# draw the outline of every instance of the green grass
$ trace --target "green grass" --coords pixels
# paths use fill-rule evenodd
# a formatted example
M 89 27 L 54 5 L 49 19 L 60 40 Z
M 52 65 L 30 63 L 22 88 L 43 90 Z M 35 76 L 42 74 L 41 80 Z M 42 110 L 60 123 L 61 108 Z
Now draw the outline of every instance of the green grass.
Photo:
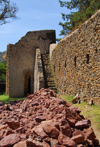
M 66 95 L 60 94 L 59 97 L 60 97 L 66 101 L 71 104 L 71 102 L 74 97 L 71 95 Z
M 26 99 L 24 98 L 9 98 L 9 96 L 4 94 L 5 95 L 0 95 L 0 101 L 3 102 L 8 103 L 12 101 L 21 100 Z
M 96 125 L 100 132 L 100 106 L 98 106 L 94 105 L 90 106 L 85 103 L 80 103 L 82 104 L 73 104 L 77 107 L 80 108 L 82 112 L 81 113 L 83 116 L 84 114 L 84 117 L 91 120 L 92 125 Z M 87 108 L 85 106 L 86 104 Z

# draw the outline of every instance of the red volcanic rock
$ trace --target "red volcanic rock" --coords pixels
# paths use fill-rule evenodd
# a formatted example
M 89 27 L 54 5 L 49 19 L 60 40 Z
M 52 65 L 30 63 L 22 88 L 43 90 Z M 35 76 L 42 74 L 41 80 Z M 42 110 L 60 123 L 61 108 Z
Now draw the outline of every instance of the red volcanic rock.
M 25 99 L 21 101 L 16 101 L 9 104 L 0 103 L 0 147 L 67 147 L 85 147 L 92 146 L 94 147 L 99 146 L 99 142 L 95 135 L 93 129 L 89 127 L 91 124 L 89 120 L 85 120 L 85 118 L 84 117 L 80 115 L 80 110 L 76 107 L 72 106 L 65 101 L 60 98 L 60 100 L 55 92 L 49 89 L 45 89 L 43 88 L 38 91 L 37 90 L 34 94 L 30 95 Z
M 76 146 L 79 147 L 88 147 L 83 145 L 84 144 L 80 144 Z
M 81 129 L 86 128 L 91 126 L 91 124 L 90 120 L 81 120 L 83 121 L 78 121 L 75 125 L 75 127 Z
M 0 142 L 0 147 L 9 147 L 20 141 L 20 139 L 18 135 L 16 134 L 11 134 L 3 138 Z
M 71 136 L 72 132 L 71 127 L 70 127 L 68 122 L 65 120 L 61 120 L 59 124 L 60 131 L 63 132 L 61 133 L 67 136 Z
M 58 140 L 50 138 L 52 139 L 50 141 L 51 147 L 55 147 L 58 146 Z
M 19 125 L 19 121 L 13 121 L 15 120 L 11 121 L 6 121 L 6 125 L 7 123 L 9 127 L 15 130 L 15 129 L 19 128 L 20 124 Z
M 94 147 L 94 145 L 92 141 L 92 140 L 87 139 L 87 142 L 88 146 Z
M 38 116 L 34 119 L 39 123 L 46 120 L 47 119 L 43 116 Z
M 21 134 L 24 133 L 25 133 L 25 129 L 22 127 L 18 127 L 20 128 L 16 129 L 16 132 Z
M 0 125 L 0 130 L 7 128 L 7 125 Z
M 0 102 L 0 106 L 3 106 L 4 104 L 4 102 Z
M 72 136 L 76 136 L 81 134 L 81 135 L 85 136 L 84 132 L 78 129 L 79 130 L 75 130 L 72 135 Z
M 67 118 L 68 124 L 69 122 L 70 127 L 74 127 L 75 126 L 76 120 L 72 118 Z
M 49 136 L 44 132 L 42 125 L 41 124 L 37 126 L 35 126 L 32 130 L 33 132 L 42 138 L 45 138 Z
M 47 135 L 48 135 L 52 138 L 53 138 L 57 139 L 59 135 L 59 130 L 55 127 L 49 124 L 45 124 L 43 127 L 43 128 Z
M 84 129 L 84 131 L 86 139 L 95 140 L 96 137 L 92 128 L 88 128 L 90 129 Z
M 71 111 L 71 112 L 75 113 L 73 112 L 78 112 L 76 113 L 80 114 L 81 110 L 74 106 L 70 106 L 69 108 Z
M 77 135 L 73 137 L 72 138 L 73 141 L 77 144 L 81 144 L 82 142 L 82 144 L 86 143 L 84 136 L 82 134 L 78 134 L 80 135 Z
M 33 140 L 30 138 L 28 140 L 27 138 L 26 144 L 27 142 L 27 146 L 34 147 L 50 147 L 49 144 L 48 144 L 45 142 L 41 142 Z
M 93 142 L 95 147 L 97 147 L 95 146 L 99 147 L 99 140 L 97 139 L 96 138 Z
M 62 134 L 60 134 L 58 138 L 58 141 L 59 143 L 68 147 L 76 147 L 76 143 L 70 138 Z
M 26 141 L 23 141 L 19 142 L 12 147 L 27 147 Z

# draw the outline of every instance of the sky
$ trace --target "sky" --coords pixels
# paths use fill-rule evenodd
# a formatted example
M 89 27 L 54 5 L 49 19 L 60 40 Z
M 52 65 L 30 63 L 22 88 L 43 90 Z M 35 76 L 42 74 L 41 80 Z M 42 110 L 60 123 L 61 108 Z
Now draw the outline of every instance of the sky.
M 61 13 L 64 13 L 69 14 L 70 12 L 71 11 L 67 9 L 63 7 L 64 8 L 60 7 L 60 5 L 59 0 L 10 0 L 10 2 L 15 2 L 19 10 L 18 9 L 17 16 L 19 18 L 13 21 L 11 19 L 11 22 L 3 25 L 0 25 L 0 52 L 6 51 L 8 43 L 9 44 L 14 44 L 20 40 L 26 33 L 30 31 L 43 30 L 47 29 L 49 30 L 51 29 L 56 30 L 56 38 L 60 38 L 64 36 L 59 36 L 60 32 L 62 29 L 62 28 L 59 24 L 60 21 L 63 22 L 62 18 Z

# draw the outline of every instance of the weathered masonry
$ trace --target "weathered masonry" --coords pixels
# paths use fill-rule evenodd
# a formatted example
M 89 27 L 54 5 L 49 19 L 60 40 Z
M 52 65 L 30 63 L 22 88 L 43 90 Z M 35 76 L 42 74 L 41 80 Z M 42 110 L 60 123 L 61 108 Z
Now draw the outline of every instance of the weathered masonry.
M 55 30 L 42 30 L 40 31 L 35 31 L 29 32 L 16 43 L 15 45 L 9 44 L 7 48 L 7 63 L 6 82 L 6 92 L 9 96 L 10 97 L 22 97 L 26 95 L 28 94 L 26 93 L 32 93 L 42 87 L 45 87 L 44 82 L 43 70 L 41 58 L 41 55 L 48 54 L 49 54 L 49 47 L 51 43 L 55 43 Z
M 93 102 L 100 105 L 100 9 L 98 12 L 92 16 L 92 17 L 76 30 L 69 35 L 65 37 L 57 44 L 55 44 L 55 30 L 49 30 L 35 31 L 29 32 L 23 37 L 15 45 L 9 44 L 7 48 L 7 61 L 6 84 L 6 93 L 9 94 L 9 97 L 21 97 L 25 96 L 29 93 L 32 93 L 42 87 L 46 87 L 50 85 L 54 85 L 51 77 L 50 76 L 50 71 L 48 59 L 48 54 L 50 53 L 51 63 L 54 73 L 56 85 L 59 91 L 61 91 L 66 94 L 73 95 L 79 94 L 82 99 L 88 101 L 93 98 Z M 47 79 L 49 83 L 47 86 Z M 45 75 L 44 73 L 45 70 Z M 50 47 L 50 51 L 49 50 Z
M 59 42 L 54 50 L 53 49 L 51 60 L 54 73 L 55 77 L 55 81 L 59 90 L 67 94 L 75 95 L 78 93 L 82 99 L 89 101 L 92 97 L 95 104 L 100 104 L 100 10 L 95 14 L 87 21 L 80 27 L 69 35 L 65 37 Z

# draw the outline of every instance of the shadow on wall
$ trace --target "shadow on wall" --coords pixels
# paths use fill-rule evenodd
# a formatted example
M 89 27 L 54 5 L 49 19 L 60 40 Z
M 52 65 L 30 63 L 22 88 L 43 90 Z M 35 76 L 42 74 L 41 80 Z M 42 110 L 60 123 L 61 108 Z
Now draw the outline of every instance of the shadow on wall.
M 28 71 L 27 71 L 24 76 L 24 96 L 28 96 L 26 95 L 31 93 L 31 73 Z

